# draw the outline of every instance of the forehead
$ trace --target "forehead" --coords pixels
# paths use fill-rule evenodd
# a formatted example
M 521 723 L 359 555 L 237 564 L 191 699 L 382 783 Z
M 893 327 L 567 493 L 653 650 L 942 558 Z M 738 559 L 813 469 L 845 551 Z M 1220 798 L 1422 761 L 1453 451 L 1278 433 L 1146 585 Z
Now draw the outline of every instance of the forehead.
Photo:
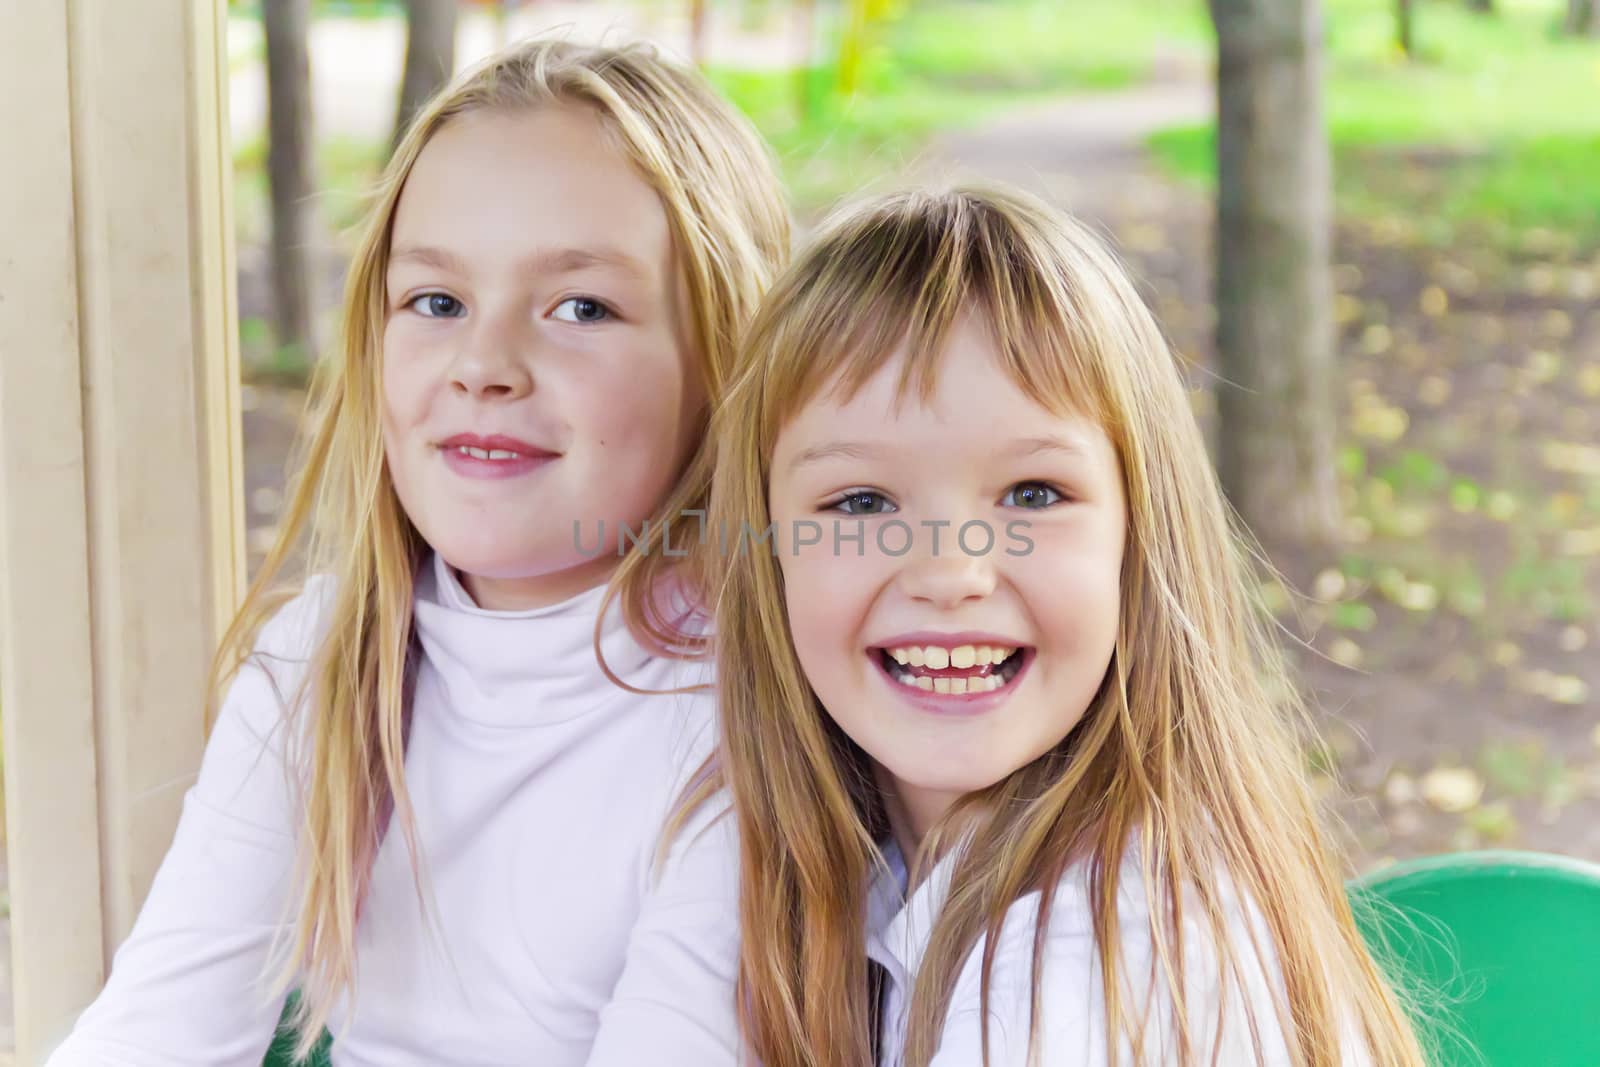
M 1044 405 L 1024 391 L 1000 358 L 991 334 L 982 319 L 966 314 L 953 323 L 941 351 L 933 356 L 931 392 L 923 398 L 914 382 L 901 385 L 910 353 L 903 347 L 889 355 L 853 394 L 847 396 L 839 378 L 825 385 L 782 427 L 774 449 L 773 468 L 778 471 L 803 453 L 835 441 L 878 442 L 873 451 L 949 461 L 957 455 L 985 454 L 1021 440 L 1066 439 L 1088 456 L 1113 460 L 1111 442 L 1097 423 L 1081 414 L 1070 397 L 1061 397 L 1059 405 Z
M 552 105 L 532 110 L 472 112 L 452 119 L 424 145 L 408 177 L 396 208 L 392 236 L 394 246 L 425 245 L 484 260 L 515 258 L 552 248 L 620 248 L 659 271 L 670 250 L 670 228 L 658 194 L 616 146 L 595 112 L 571 105 Z

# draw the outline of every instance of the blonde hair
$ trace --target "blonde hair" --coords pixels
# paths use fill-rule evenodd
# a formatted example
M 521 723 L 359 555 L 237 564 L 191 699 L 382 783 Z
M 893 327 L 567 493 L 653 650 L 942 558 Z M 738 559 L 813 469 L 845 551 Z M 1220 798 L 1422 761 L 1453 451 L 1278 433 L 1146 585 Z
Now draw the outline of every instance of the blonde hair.
M 925 1067 L 937 1048 L 956 977 L 981 937 L 985 1059 L 990 978 L 1002 923 L 1012 904 L 1035 890 L 1042 896 L 1033 944 L 1032 1047 L 1036 1047 L 1041 962 L 1052 898 L 1070 863 L 1085 862 L 1113 1058 L 1122 1034 L 1144 1062 L 1141 1022 L 1124 993 L 1117 900 L 1124 859 L 1143 872 L 1154 949 L 1185 1065 L 1207 1051 L 1189 1030 L 1181 930 L 1196 907 L 1217 945 L 1219 970 L 1243 977 L 1225 933 L 1224 879 L 1260 908 L 1268 946 L 1280 961 L 1286 1002 L 1276 1006 L 1297 1064 L 1335 1064 L 1343 1025 L 1369 1043 L 1379 1066 L 1418 1067 L 1423 1060 L 1402 1004 L 1363 946 L 1320 822 L 1294 728 L 1304 716 L 1292 700 L 1174 358 L 1119 263 L 1082 227 L 1022 193 L 968 187 L 949 192 L 907 192 L 872 200 L 834 220 L 774 286 L 742 345 L 740 368 L 715 424 L 720 449 L 711 513 L 719 527 L 763 529 L 769 518 L 767 488 L 775 440 L 787 421 L 827 388 L 843 402 L 901 350 L 900 393 L 929 397 L 951 323 L 967 308 L 987 317 L 1005 373 L 1038 404 L 1095 418 L 1117 449 L 1128 513 L 1119 631 L 1105 679 L 1079 723 L 1051 752 L 956 805 L 922 849 L 919 867 L 959 831 L 962 843 L 911 999 L 905 1063 Z M 716 609 L 720 674 L 724 773 L 732 789 L 742 845 L 740 1008 L 746 1037 L 764 1067 L 867 1067 L 873 1040 L 863 925 L 866 892 L 886 821 L 867 758 L 833 723 L 801 671 L 785 615 L 782 571 L 770 551 L 731 554 Z
M 723 393 L 739 334 L 788 253 L 791 221 L 770 151 L 751 125 L 696 73 L 666 62 L 649 46 L 598 47 L 544 38 L 512 47 L 465 73 L 417 114 L 382 175 L 347 277 L 340 356 L 322 368 L 302 471 L 279 535 L 219 649 L 213 670 L 213 700 L 248 656 L 265 621 L 288 596 L 274 591 L 289 556 L 308 537 L 307 572 L 333 577 L 325 630 L 296 705 L 303 704 L 306 772 L 302 846 L 292 939 L 286 944 L 278 988 L 300 981 L 301 1055 L 314 1043 L 339 995 L 355 993 L 355 930 L 377 850 L 392 813 L 399 817 L 421 901 L 425 895 L 414 822 L 403 771 L 412 635 L 413 578 L 427 547 L 399 504 L 387 471 L 382 439 L 379 368 L 391 226 L 400 193 L 422 149 L 443 126 L 465 113 L 561 106 L 584 107 L 660 196 L 689 298 L 692 334 L 709 405 Z M 653 548 L 663 517 L 706 505 L 712 465 L 708 448 L 694 454 L 642 539 L 618 565 L 604 601 L 620 597 L 627 623 L 643 643 L 658 651 L 692 656 L 707 650 L 680 632 L 656 593 L 674 560 Z

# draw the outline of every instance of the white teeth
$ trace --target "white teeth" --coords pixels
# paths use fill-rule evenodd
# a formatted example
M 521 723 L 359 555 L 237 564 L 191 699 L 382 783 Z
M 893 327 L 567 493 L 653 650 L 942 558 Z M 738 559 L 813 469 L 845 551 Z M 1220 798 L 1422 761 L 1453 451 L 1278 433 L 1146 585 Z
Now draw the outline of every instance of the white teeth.
M 977 694 L 991 692 L 1004 686 L 1007 682 L 998 674 L 982 676 L 934 678 L 926 675 L 914 675 L 908 672 L 896 672 L 893 677 L 901 684 L 924 691 L 950 695 Z
M 490 450 L 487 458 L 499 460 L 516 458 L 517 453 L 507 450 Z
M 953 647 L 926 645 L 897 647 L 887 649 L 890 656 L 899 664 L 940 669 L 951 667 L 958 669 L 969 669 L 975 666 L 999 665 L 1017 650 L 1013 647 L 978 645 L 965 645 Z
M 463 445 L 456 448 L 460 454 L 483 460 L 504 460 L 517 458 L 518 454 L 512 451 L 497 449 L 483 449 Z
M 983 694 L 1005 688 L 1016 671 L 1006 672 L 999 667 L 1018 652 L 1016 647 L 978 645 L 966 645 L 950 648 L 928 645 L 884 649 L 897 666 L 908 669 L 890 671 L 891 676 L 900 683 L 923 691 L 949 695 Z M 991 669 L 985 673 L 959 676 L 918 675 L 909 668 L 970 670 L 976 667 Z

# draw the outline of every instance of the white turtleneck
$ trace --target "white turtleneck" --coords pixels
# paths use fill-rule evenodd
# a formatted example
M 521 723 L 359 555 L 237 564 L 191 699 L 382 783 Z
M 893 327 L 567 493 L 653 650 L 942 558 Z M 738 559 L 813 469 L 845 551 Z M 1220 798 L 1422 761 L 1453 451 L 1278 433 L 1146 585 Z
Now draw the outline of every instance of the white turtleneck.
M 988 1067 L 1100 1067 L 1110 1062 L 1103 982 L 1086 862 L 1068 868 L 1053 900 L 1042 953 L 1038 1061 L 1029 1060 L 1034 944 L 1041 893 L 1028 893 L 1009 908 L 996 945 L 989 1002 Z M 1260 910 L 1245 905 L 1226 879 L 1218 879 L 1230 949 L 1239 965 L 1237 981 L 1218 982 L 1215 945 L 1197 900 L 1186 901 L 1183 930 L 1187 1009 L 1199 1062 L 1210 1063 L 1213 1043 L 1221 1039 L 1219 1064 L 1257 1064 L 1286 1067 L 1291 1061 L 1277 1012 L 1282 980 Z M 957 852 L 949 851 L 906 897 L 907 868 L 897 846 L 884 848 L 887 869 L 876 873 L 868 894 L 867 951 L 886 975 L 881 1006 L 881 1067 L 902 1067 L 910 998 L 938 914 L 948 896 Z M 1120 873 L 1117 929 L 1122 951 L 1123 1000 L 1138 1014 L 1151 1003 L 1142 1063 L 1178 1063 L 1178 1040 L 1159 976 L 1153 1003 L 1147 984 L 1156 964 L 1142 874 L 1136 850 L 1131 849 Z M 931 1067 L 973 1067 L 984 1063 L 983 1009 L 980 995 L 985 938 L 980 937 L 958 974 Z M 1343 1064 L 1370 1064 L 1361 1041 L 1350 1031 Z M 1134 1062 L 1132 1044 L 1121 1038 L 1119 1063 Z M 1254 1031 L 1246 1011 L 1255 1015 Z
M 405 766 L 434 920 L 424 919 L 398 823 L 381 846 L 357 930 L 358 998 L 333 1017 L 335 1067 L 635 1067 L 640 1064 L 707 1067 L 738 1062 L 733 987 L 737 948 L 737 858 L 732 820 L 703 813 L 675 843 L 658 878 L 651 868 L 672 803 L 714 744 L 715 700 L 712 693 L 641 696 L 614 686 L 599 670 L 592 646 L 602 587 L 541 610 L 501 614 L 478 609 L 448 566 L 436 556 L 419 573 L 414 619 L 422 650 Z M 262 996 L 260 980 L 290 901 L 298 807 L 288 768 L 304 765 L 284 744 L 282 694 L 292 694 L 316 639 L 329 585 L 319 581 L 277 615 L 262 633 L 258 653 L 230 686 L 171 848 L 105 986 L 48 1067 L 260 1067 L 283 1001 Z M 603 629 L 602 646 L 611 670 L 640 689 L 672 689 L 710 680 L 710 666 L 651 657 L 630 637 L 614 604 Z

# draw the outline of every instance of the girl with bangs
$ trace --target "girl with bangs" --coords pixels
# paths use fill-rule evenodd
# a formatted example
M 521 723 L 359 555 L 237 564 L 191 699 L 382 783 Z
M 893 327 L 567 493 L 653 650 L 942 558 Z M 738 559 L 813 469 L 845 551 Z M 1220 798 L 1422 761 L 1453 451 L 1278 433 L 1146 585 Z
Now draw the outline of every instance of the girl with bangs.
M 720 451 L 711 514 L 728 541 L 717 618 L 721 685 L 725 776 L 733 791 L 742 848 L 740 1002 L 744 1032 L 764 1067 L 1080 1067 L 1107 1064 L 1422 1065 L 1404 1003 L 1368 954 L 1353 920 L 1297 744 L 1298 719 L 1173 356 L 1122 269 L 1086 230 L 1019 192 L 965 190 L 898 194 L 864 203 L 831 223 L 775 286 L 754 322 L 717 425 Z
M 324 367 L 307 455 L 277 540 L 216 658 L 220 709 L 172 846 L 102 992 L 49 1062 L 51 1067 L 259 1067 L 290 989 L 298 989 L 299 1056 L 331 1025 L 334 1065 L 732 1066 L 739 1042 L 734 1012 L 736 859 L 729 821 L 708 811 L 686 825 L 674 813 L 716 744 L 700 596 L 662 543 L 662 518 L 704 505 L 711 476 L 704 431 L 732 363 L 734 340 L 788 252 L 789 218 L 770 154 L 751 126 L 698 76 L 641 47 L 606 48 L 539 39 L 494 56 L 449 87 L 420 114 L 389 162 L 347 277 L 341 352 Z M 309 579 L 293 600 L 277 594 L 288 560 L 305 548 Z

